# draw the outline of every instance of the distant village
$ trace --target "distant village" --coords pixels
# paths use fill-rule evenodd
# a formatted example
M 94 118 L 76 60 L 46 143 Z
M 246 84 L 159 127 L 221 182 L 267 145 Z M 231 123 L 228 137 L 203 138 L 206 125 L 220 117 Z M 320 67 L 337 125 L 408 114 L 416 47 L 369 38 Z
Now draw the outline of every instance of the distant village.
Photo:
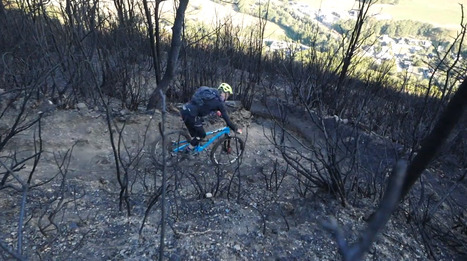
M 428 40 L 423 40 L 412 38 L 402 37 L 396 38 L 392 38 L 387 35 L 381 35 L 378 39 L 378 44 L 363 46 L 360 53 L 365 56 L 374 58 L 376 63 L 380 64 L 385 61 L 394 59 L 397 68 L 397 72 L 401 72 L 406 71 L 423 78 L 427 78 L 431 75 L 432 71 L 426 64 L 419 66 L 415 65 L 414 60 L 427 58 L 422 56 L 418 53 L 432 47 L 432 42 Z M 313 9 L 306 4 L 290 1 L 289 3 L 297 16 L 306 16 L 329 28 L 341 19 L 356 19 L 359 10 L 351 10 L 345 11 L 333 9 Z M 282 41 L 267 39 L 264 41 L 268 51 L 272 52 L 280 50 L 284 51 L 299 50 L 305 50 L 310 47 L 299 44 L 293 44 Z M 393 18 L 389 15 L 383 14 L 374 14 L 373 17 L 380 20 L 388 20 Z

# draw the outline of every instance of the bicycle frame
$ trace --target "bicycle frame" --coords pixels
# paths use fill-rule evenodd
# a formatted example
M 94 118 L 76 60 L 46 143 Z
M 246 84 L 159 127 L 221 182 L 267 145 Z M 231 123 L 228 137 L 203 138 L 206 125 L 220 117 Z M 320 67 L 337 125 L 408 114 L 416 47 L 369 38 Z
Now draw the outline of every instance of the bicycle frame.
M 210 136 L 215 135 L 202 145 L 199 145 L 194 148 L 194 152 L 196 153 L 200 153 L 201 152 L 211 145 L 213 142 L 219 138 L 224 135 L 229 135 L 231 131 L 229 127 L 224 127 L 216 130 L 206 132 L 206 137 Z M 177 144 L 181 146 L 174 148 L 173 152 L 177 152 L 184 151 L 186 147 L 189 143 L 189 141 L 183 140 L 185 141 L 181 141 Z

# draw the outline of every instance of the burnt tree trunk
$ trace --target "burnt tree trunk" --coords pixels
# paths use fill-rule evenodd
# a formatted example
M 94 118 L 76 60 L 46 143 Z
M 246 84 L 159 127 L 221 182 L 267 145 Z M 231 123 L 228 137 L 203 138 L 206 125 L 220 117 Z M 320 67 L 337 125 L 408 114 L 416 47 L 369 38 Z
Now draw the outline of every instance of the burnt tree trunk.
M 465 77 L 459 88 L 450 101 L 431 132 L 424 140 L 421 145 L 421 148 L 418 153 L 408 166 L 407 174 L 404 181 L 400 199 L 403 200 L 410 190 L 413 185 L 420 177 L 422 173 L 438 152 L 454 127 L 461 118 L 467 107 L 467 77 Z
M 170 50 L 168 56 L 167 66 L 166 70 L 162 79 L 156 88 L 152 93 L 148 102 L 147 108 L 148 110 L 155 109 L 158 104 L 160 99 L 159 95 L 160 89 L 164 93 L 166 93 L 170 83 L 175 77 L 175 73 L 178 63 L 179 52 L 180 52 L 182 41 L 181 37 L 184 18 L 187 7 L 189 0 L 180 0 L 179 6 L 178 6 L 174 23 L 173 28 L 172 38 Z

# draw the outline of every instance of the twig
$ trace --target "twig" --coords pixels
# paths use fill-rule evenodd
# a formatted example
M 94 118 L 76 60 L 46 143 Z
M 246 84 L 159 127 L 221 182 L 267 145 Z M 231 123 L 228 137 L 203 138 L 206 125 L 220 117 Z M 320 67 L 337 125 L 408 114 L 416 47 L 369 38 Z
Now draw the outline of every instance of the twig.
M 162 189 L 161 194 L 162 198 L 161 207 L 161 230 L 159 250 L 159 260 L 163 260 L 165 234 L 166 204 L 166 196 L 167 170 L 166 155 L 167 151 L 165 146 L 163 146 L 163 153 L 162 155 L 164 159 L 163 161 L 162 182 Z M 162 144 L 165 144 L 166 140 L 165 133 L 166 109 L 166 97 L 163 91 L 161 89 L 159 92 L 162 102 L 162 109 L 161 107 L 162 115 L 162 120 L 159 126 L 162 137 Z
M 209 230 L 201 231 L 192 231 L 185 233 L 181 232 L 177 232 L 177 235 L 189 236 L 192 235 L 201 235 L 209 233 L 222 233 L 222 230 L 215 230 L 207 229 Z
M 19 254 L 13 251 L 6 245 L 2 242 L 0 242 L 0 248 L 2 248 L 4 250 L 10 255 L 18 260 L 27 260 L 26 258 Z

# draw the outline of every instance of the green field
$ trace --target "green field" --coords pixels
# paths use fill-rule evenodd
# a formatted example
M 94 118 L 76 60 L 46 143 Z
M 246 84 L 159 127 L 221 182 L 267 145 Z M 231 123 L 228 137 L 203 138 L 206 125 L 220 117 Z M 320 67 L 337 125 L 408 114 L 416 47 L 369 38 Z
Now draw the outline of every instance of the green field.
M 441 27 L 446 27 L 450 29 L 458 29 L 461 17 L 461 11 L 460 4 L 464 4 L 464 12 L 467 13 L 467 0 L 399 0 L 399 4 L 395 5 L 384 5 L 376 4 L 369 10 L 373 12 L 378 12 L 391 15 L 395 20 L 411 20 L 429 23 Z M 350 10 L 348 9 L 359 7 L 355 0 L 299 0 L 296 2 L 306 3 L 314 8 L 333 8 Z
M 234 26 L 244 27 L 257 25 L 259 23 L 259 19 L 254 16 L 237 12 L 233 10 L 231 5 L 224 5 L 212 2 L 213 1 L 197 0 L 190 0 L 186 15 L 187 20 L 190 20 L 203 23 L 209 26 L 218 24 L 226 21 L 226 19 L 231 21 Z M 274 23 L 267 23 L 265 29 L 265 38 L 282 39 L 286 38 L 286 32 L 282 27 Z M 174 16 L 173 12 L 174 0 L 170 0 L 166 1 L 163 1 L 162 8 L 163 12 L 167 15 L 167 19 L 171 20 Z
M 411 20 L 433 24 L 434 26 L 449 29 L 455 32 L 460 28 L 461 9 L 459 4 L 463 4 L 466 9 L 467 14 L 467 0 L 399 0 L 399 4 L 395 5 L 388 5 L 376 4 L 371 7 L 370 13 L 388 14 L 395 20 Z M 232 17 L 234 24 L 238 26 L 253 25 L 258 23 L 258 18 L 250 15 L 237 13 L 233 10 L 231 5 L 215 3 L 210 1 L 200 0 L 191 0 L 186 18 L 212 25 L 214 20 L 218 19 L 222 20 L 225 17 Z M 358 2 L 355 0 L 294 0 L 297 2 L 307 4 L 313 9 L 334 10 L 344 11 L 358 8 Z M 282 40 L 288 37 L 285 28 L 273 23 L 267 23 L 265 34 L 265 38 L 269 38 Z M 168 8 L 167 12 L 173 11 L 173 0 L 165 2 L 163 6 Z
M 383 11 L 391 14 L 394 19 L 400 20 L 407 19 L 434 24 L 435 26 L 448 27 L 451 29 L 459 28 L 461 17 L 461 9 L 459 3 L 464 4 L 464 13 L 467 6 L 467 0 L 400 0 L 400 4 L 394 6 L 390 5 L 383 6 Z

